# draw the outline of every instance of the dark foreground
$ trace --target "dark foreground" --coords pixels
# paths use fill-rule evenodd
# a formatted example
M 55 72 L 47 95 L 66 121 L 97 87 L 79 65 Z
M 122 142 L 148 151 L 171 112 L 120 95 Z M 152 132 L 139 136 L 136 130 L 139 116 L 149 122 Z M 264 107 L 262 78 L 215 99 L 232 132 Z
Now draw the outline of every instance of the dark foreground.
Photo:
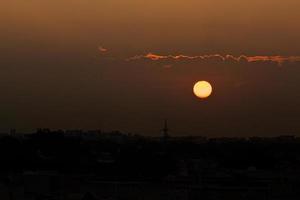
M 290 136 L 271 138 L 229 138 L 209 139 L 201 137 L 161 138 L 152 138 L 118 133 L 102 133 L 98 131 L 83 132 L 79 131 L 58 131 L 40 130 L 36 133 L 25 135 L 14 134 L 4 135 L 0 138 L 0 199 L 17 200 L 100 200 L 104 199 L 117 200 L 129 199 L 138 200 L 185 200 L 202 199 L 231 200 L 256 199 L 287 200 L 300 198 L 300 139 Z

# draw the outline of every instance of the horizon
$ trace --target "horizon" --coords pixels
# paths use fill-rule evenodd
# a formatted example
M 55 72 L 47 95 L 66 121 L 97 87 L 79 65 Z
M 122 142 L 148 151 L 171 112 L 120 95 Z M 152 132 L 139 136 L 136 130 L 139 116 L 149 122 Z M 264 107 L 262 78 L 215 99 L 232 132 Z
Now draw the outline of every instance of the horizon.
M 91 129 L 57 129 L 41 128 L 37 128 L 37 129 L 25 131 L 19 131 L 15 129 L 10 129 L 10 131 L 2 132 L 0 132 L 0 136 L 16 136 L 20 135 L 43 134 L 55 133 L 66 134 L 72 134 L 80 136 L 82 134 L 89 134 L 93 135 L 98 134 L 100 135 L 105 134 L 109 135 L 112 134 L 118 134 L 125 135 L 129 137 L 136 137 L 134 136 L 149 138 L 162 138 L 166 137 L 164 134 L 162 128 L 158 133 L 150 134 L 136 133 L 130 132 L 126 132 L 119 130 L 113 130 Z M 277 135 L 273 135 L 259 136 L 255 135 L 241 136 L 236 135 L 222 136 L 210 136 L 203 134 L 188 134 L 184 133 L 178 134 L 172 134 L 172 132 L 168 132 L 168 138 L 194 138 L 217 139 L 222 139 L 226 138 L 233 139 L 250 139 L 259 138 L 263 139 L 265 138 L 269 139 L 282 138 L 288 138 L 299 139 L 300 137 L 300 136 L 295 135 L 286 133 Z

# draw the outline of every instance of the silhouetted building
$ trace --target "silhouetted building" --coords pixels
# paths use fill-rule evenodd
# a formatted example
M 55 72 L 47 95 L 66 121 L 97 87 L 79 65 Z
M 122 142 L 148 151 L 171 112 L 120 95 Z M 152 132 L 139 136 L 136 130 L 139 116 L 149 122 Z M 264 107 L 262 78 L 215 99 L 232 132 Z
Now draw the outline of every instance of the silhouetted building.
M 165 120 L 164 121 L 164 126 L 162 130 L 161 129 L 163 136 L 162 134 L 163 140 L 163 141 L 167 141 L 168 140 L 170 136 L 169 135 L 168 123 L 167 119 Z

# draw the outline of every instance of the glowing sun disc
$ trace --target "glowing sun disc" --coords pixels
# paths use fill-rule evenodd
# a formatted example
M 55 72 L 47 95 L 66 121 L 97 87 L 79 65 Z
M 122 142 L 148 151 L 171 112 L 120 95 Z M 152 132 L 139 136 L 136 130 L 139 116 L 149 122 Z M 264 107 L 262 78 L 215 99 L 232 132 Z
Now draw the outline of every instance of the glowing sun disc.
M 206 81 L 199 81 L 194 85 L 193 90 L 194 93 L 197 97 L 202 98 L 206 98 L 210 96 L 212 92 L 212 87 L 210 83 Z

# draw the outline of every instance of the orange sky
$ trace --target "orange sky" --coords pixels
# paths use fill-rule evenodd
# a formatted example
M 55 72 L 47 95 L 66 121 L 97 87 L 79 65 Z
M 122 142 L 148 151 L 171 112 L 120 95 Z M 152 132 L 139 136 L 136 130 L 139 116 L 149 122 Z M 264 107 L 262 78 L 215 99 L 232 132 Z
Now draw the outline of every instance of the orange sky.
M 243 0 L 163 0 L 142 1 L 135 0 L 3 0 L 0 9 L 0 58 L 0 111 L 0 131 L 15 128 L 22 130 L 29 130 L 39 127 L 62 128 L 102 128 L 106 130 L 118 129 L 149 134 L 159 134 L 162 120 L 168 117 L 174 134 L 189 133 L 213 136 L 236 135 L 265 135 L 300 132 L 299 119 L 300 113 L 299 62 L 286 62 L 279 66 L 277 62 L 233 62 L 229 59 L 222 63 L 215 59 L 193 60 L 160 59 L 155 61 L 143 58 L 149 53 L 156 56 L 183 55 L 189 57 L 214 54 L 239 56 L 244 55 L 250 58 L 278 58 L 283 59 L 300 58 L 300 0 Z M 192 95 L 192 85 L 199 80 L 209 80 L 215 89 L 210 101 L 200 102 Z M 137 55 L 142 58 L 129 62 L 125 60 Z
M 267 0 L 263 1 L 259 0 L 244 1 L 232 0 L 187 0 L 183 1 L 175 0 L 155 0 L 151 1 L 129 0 L 88 0 L 76 0 L 72 1 L 64 0 L 44 1 L 32 0 L 28 1 L 20 0 L 10 0 L 2 3 L 0 14 L 2 33 L 8 37 L 12 35 L 23 35 L 29 38 L 36 37 L 44 41 L 72 43 L 76 42 L 83 45 L 97 41 L 118 49 L 127 48 L 133 48 L 137 50 L 150 49 L 158 50 L 163 49 L 170 50 L 199 51 L 231 51 L 227 53 L 290 54 L 300 54 L 298 37 L 300 33 L 300 28 L 299 24 L 300 14 L 299 10 L 300 4 L 299 0 Z

